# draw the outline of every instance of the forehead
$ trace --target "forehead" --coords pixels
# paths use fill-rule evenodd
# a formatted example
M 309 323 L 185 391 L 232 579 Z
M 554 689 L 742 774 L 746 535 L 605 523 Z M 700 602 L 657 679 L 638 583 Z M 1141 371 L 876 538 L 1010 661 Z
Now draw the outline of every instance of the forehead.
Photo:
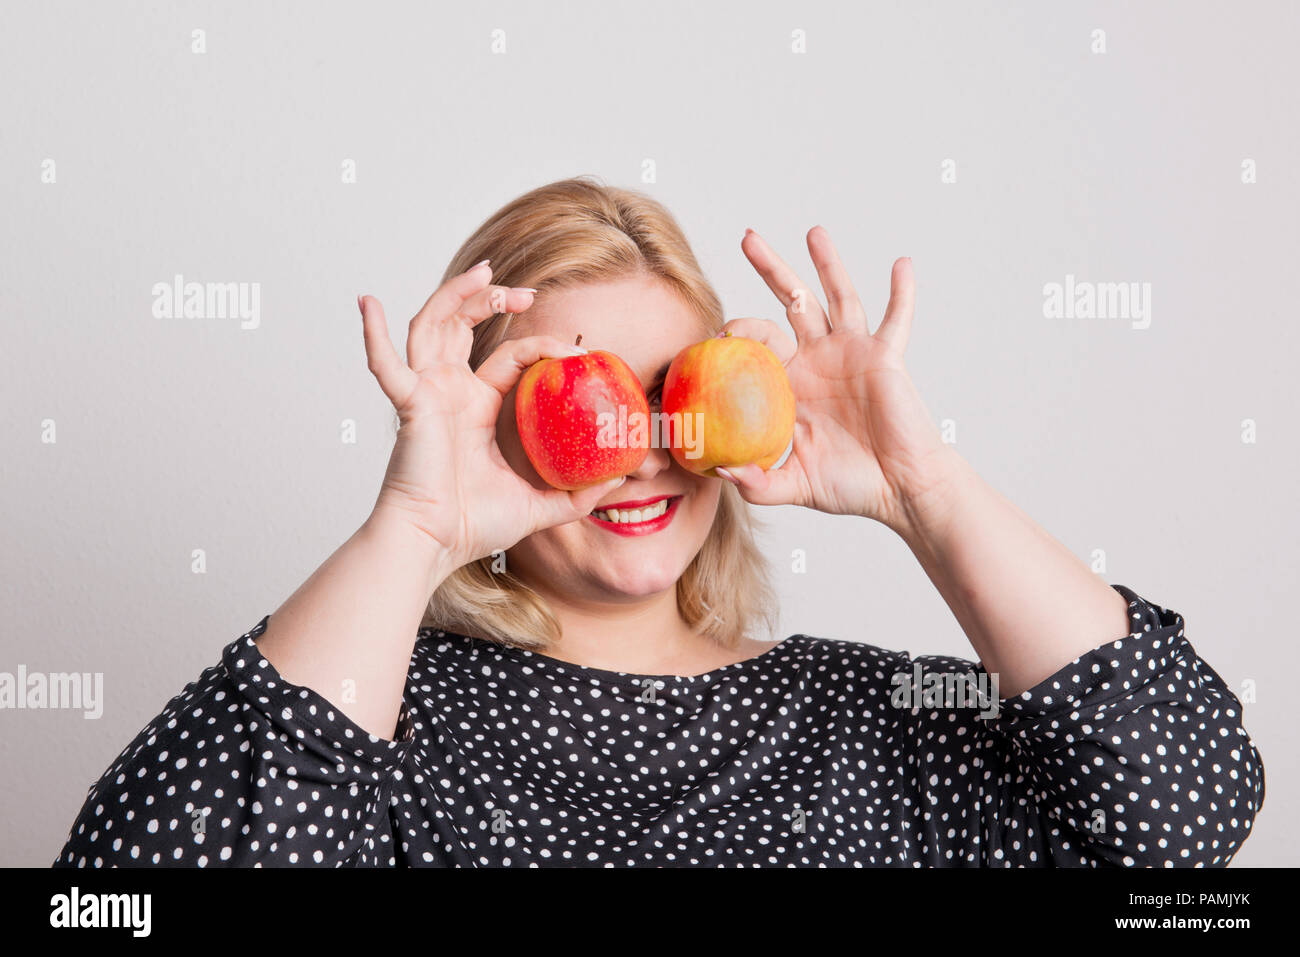
M 638 276 L 613 281 L 587 284 L 549 291 L 530 309 L 517 315 L 510 325 L 509 338 L 547 334 L 570 344 L 581 334 L 583 349 L 611 351 L 628 363 L 646 385 L 680 350 L 709 335 L 704 322 L 666 283 L 653 277 Z

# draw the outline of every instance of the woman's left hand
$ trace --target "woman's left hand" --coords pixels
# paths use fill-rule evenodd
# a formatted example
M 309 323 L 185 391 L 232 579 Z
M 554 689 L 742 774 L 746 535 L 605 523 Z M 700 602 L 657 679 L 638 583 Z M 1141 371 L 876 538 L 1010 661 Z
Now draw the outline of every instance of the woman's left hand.
M 902 362 L 914 311 L 914 279 L 910 259 L 900 259 L 893 265 L 890 300 L 876 333 L 869 332 L 867 316 L 825 229 L 817 225 L 808 233 L 807 244 L 829 304 L 829 316 L 813 293 L 755 231 L 747 231 L 741 249 L 783 305 L 797 339 L 796 345 L 774 321 L 746 318 L 728 321 L 724 330 L 766 343 L 783 361 L 798 403 L 792 452 L 780 467 L 767 472 L 755 465 L 728 469 L 745 500 L 755 504 L 797 504 L 830 513 L 868 516 L 898 530 L 922 504 L 938 497 L 954 473 L 955 452 L 944 444 Z

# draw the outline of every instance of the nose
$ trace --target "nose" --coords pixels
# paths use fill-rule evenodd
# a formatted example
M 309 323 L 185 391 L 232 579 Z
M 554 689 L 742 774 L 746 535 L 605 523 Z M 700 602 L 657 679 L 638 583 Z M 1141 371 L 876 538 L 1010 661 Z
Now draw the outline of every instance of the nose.
M 642 463 L 628 475 L 630 479 L 645 481 L 651 480 L 671 467 L 672 459 L 667 449 L 652 446 Z

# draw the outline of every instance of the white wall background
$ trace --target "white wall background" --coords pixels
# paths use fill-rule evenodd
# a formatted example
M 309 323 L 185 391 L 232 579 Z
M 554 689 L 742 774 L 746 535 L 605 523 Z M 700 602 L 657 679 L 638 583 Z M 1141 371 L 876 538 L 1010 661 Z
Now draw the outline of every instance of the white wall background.
M 783 314 L 738 247 L 752 225 L 813 280 L 802 237 L 817 222 L 828 227 L 871 310 L 883 309 L 892 259 L 912 255 L 921 287 L 908 364 L 934 416 L 956 422 L 958 448 L 990 481 L 1084 559 L 1104 548 L 1107 577 L 1184 614 L 1191 642 L 1232 687 L 1257 683 L 1245 720 L 1264 757 L 1268 798 L 1237 865 L 1298 863 L 1296 643 L 1290 605 L 1297 581 L 1295 303 L 1290 297 L 1299 250 L 1297 6 L 1275 3 L 799 3 L 752 3 L 377 3 L 23 3 L 7 5 L 0 37 L 1 516 L 0 670 L 103 672 L 106 704 L 98 721 L 67 711 L 0 710 L 0 863 L 44 865 L 53 860 L 90 784 L 162 705 L 283 599 L 361 522 L 374 500 L 391 441 L 389 408 L 366 368 L 354 296 L 380 295 L 398 337 L 467 233 L 502 203 L 539 184 L 583 172 L 654 194 L 676 213 L 732 316 Z M 882 526 L 795 510 L 773 510 L 768 540 L 783 598 L 784 629 L 920 652 L 974 653 L 908 549 Z M 179 274 L 196 281 L 261 283 L 261 322 L 153 318 L 151 286 Z M 1151 323 L 1044 318 L 1042 288 L 1065 278 L 1152 284 Z M 359 421 L 358 444 L 340 442 L 342 419 Z M 807 550 L 807 574 L 790 572 L 792 549 Z M 195 548 L 207 551 L 206 575 L 190 571 Z M 1242 183 L 1243 160 L 1256 161 L 1258 182 Z M 206 30 L 206 53 L 191 52 L 193 30 Z M 57 443 L 41 442 L 43 420 L 55 420 Z M 957 182 L 940 182 L 944 160 L 956 161 Z M 791 52 L 794 30 L 806 31 L 807 53 Z M 1257 422 L 1257 443 L 1241 441 L 1246 418 Z M 1094 29 L 1105 30 L 1107 52 L 1092 53 Z M 358 181 L 340 182 L 350 158 Z

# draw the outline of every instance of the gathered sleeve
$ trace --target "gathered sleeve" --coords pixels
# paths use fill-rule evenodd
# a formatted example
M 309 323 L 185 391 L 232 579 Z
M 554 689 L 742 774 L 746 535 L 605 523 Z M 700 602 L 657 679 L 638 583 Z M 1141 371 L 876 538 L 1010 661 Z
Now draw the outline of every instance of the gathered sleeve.
M 205 670 L 140 731 L 91 789 L 54 866 L 271 866 L 300 864 L 324 866 L 387 865 L 394 857 L 386 806 L 393 778 L 412 745 L 415 730 L 408 707 L 403 705 L 394 741 L 368 734 L 316 691 L 285 681 L 257 647 L 256 640 L 265 630 L 270 616 L 224 649 L 220 663 Z
M 1129 603 L 1131 634 L 1087 652 L 1024 693 L 999 700 L 996 715 L 979 716 L 971 709 L 915 710 L 908 730 L 924 767 L 926 794 L 923 861 L 937 865 L 1030 866 L 1226 866 L 1247 836 L 1264 799 L 1264 773 L 1260 756 L 1243 726 L 1241 702 L 1187 641 L 1182 615 L 1149 602 L 1125 586 L 1112 585 Z M 958 659 L 917 658 L 932 668 L 959 668 Z M 977 678 L 984 670 L 966 662 Z

